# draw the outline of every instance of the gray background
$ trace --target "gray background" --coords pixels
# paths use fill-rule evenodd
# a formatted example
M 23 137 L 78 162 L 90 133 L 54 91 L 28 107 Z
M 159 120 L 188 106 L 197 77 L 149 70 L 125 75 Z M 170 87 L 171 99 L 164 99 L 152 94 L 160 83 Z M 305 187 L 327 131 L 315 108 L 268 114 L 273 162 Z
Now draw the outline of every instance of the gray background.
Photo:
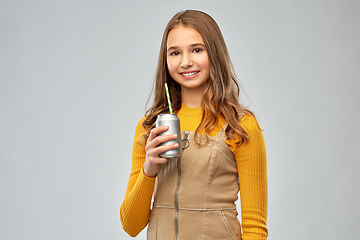
M 119 219 L 119 208 L 124 196 L 130 170 L 132 141 L 136 123 L 143 116 L 146 102 L 153 81 L 162 32 L 169 19 L 181 9 L 199 9 L 209 13 L 216 19 L 225 37 L 236 71 L 250 100 L 243 99 L 257 115 L 263 128 L 268 152 L 269 204 L 268 224 L 270 240 L 337 239 L 359 239 L 357 228 L 360 224 L 360 178 L 358 174 L 360 165 L 360 99 L 358 93 L 360 89 L 360 2 L 355 0 L 257 1 L 109 1 L 64 0 L 60 1 L 10 1 L 0 0 L 0 239 L 131 239 L 122 229 Z M 145 239 L 144 230 L 137 239 Z

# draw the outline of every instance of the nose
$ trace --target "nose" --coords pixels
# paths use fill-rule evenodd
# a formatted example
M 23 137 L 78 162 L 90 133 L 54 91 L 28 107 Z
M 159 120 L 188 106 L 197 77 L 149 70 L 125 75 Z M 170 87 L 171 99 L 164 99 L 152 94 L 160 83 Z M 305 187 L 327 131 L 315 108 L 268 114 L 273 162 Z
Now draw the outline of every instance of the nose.
M 193 63 L 192 62 L 191 58 L 189 54 L 186 53 L 182 55 L 181 63 L 181 67 L 183 68 L 187 68 L 192 66 Z

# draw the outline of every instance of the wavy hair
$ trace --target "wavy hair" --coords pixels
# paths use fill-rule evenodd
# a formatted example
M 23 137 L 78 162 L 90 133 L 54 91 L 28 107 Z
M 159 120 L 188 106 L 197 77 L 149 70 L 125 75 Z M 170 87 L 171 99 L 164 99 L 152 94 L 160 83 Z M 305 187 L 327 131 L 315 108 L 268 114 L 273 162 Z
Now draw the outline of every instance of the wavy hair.
M 248 135 L 239 123 L 242 116 L 247 113 L 254 115 L 251 111 L 242 106 L 239 102 L 240 87 L 235 74 L 225 42 L 219 27 L 213 18 L 207 14 L 203 12 L 195 10 L 185 10 L 174 15 L 165 28 L 161 44 L 156 74 L 155 81 L 152 91 L 153 93 L 153 104 L 146 112 L 146 118 L 142 124 L 146 132 L 143 136 L 146 140 L 149 135 L 150 130 L 155 127 L 155 122 L 158 114 L 169 113 L 164 84 L 167 82 L 172 100 L 173 109 L 175 113 L 179 111 L 181 107 L 181 87 L 171 76 L 168 70 L 167 63 L 167 40 L 169 32 L 174 28 L 180 25 L 193 28 L 197 30 L 203 38 L 208 55 L 210 66 L 210 75 L 209 79 L 206 83 L 206 87 L 201 104 L 202 110 L 202 118 L 200 123 L 195 132 L 196 143 L 200 144 L 199 134 L 204 133 L 208 134 L 218 123 L 218 117 L 220 113 L 228 124 L 226 131 L 228 137 L 234 139 L 234 133 L 239 134 L 240 140 L 236 143 L 241 144 L 248 141 Z

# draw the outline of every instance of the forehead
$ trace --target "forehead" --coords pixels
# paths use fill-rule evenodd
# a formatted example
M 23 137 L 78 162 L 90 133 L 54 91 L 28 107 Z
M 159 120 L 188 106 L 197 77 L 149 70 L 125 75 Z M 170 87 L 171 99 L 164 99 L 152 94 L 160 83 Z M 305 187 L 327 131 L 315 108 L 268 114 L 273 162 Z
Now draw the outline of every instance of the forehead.
M 167 38 L 167 47 L 178 46 L 178 47 L 190 45 L 196 43 L 200 43 L 205 44 L 201 35 L 197 30 L 193 28 L 181 25 L 176 27 L 171 30 L 170 31 Z

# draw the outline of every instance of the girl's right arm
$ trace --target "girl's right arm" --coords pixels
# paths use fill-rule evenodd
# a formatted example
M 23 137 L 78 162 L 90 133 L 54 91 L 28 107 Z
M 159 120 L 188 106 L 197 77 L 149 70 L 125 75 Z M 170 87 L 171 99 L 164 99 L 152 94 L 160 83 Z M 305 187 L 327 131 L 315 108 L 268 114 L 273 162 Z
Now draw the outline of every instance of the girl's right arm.
M 172 135 L 160 136 L 156 136 L 160 133 L 167 130 L 168 126 L 162 126 L 152 129 L 145 146 L 145 141 L 143 141 L 142 137 L 145 131 L 142 126 L 143 119 L 138 124 L 136 128 L 132 153 L 132 166 L 125 197 L 120 209 L 120 217 L 123 228 L 130 236 L 135 237 L 144 229 L 148 222 L 150 216 L 151 208 L 150 210 L 152 196 L 155 182 L 155 177 L 160 168 L 160 164 L 164 163 L 168 160 L 157 156 L 162 152 L 176 148 L 176 145 L 158 146 L 159 144 L 176 138 L 177 137 Z

